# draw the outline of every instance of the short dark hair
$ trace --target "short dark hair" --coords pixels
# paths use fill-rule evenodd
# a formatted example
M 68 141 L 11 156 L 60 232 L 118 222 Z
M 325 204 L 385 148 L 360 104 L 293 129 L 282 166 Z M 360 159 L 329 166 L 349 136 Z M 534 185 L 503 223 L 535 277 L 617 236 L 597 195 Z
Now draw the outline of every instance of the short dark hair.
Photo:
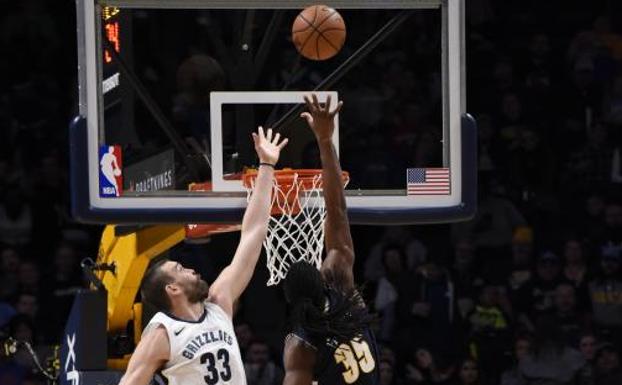
M 142 284 L 141 291 L 142 301 L 151 305 L 160 311 L 169 311 L 171 307 L 170 300 L 166 292 L 165 287 L 173 281 L 173 278 L 160 268 L 169 260 L 164 258 L 152 263 L 152 264 L 145 273 Z

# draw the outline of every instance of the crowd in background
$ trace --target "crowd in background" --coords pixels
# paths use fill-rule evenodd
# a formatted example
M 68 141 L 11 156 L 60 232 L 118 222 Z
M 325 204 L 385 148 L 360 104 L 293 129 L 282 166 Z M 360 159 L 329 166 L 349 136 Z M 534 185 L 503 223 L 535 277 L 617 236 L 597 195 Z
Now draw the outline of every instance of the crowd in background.
M 622 9 L 615 1 L 561 2 L 467 0 L 467 109 L 478 120 L 479 190 L 478 213 L 472 221 L 450 225 L 387 227 L 353 226 L 357 282 L 361 283 L 369 306 L 378 314 L 377 337 L 380 348 L 378 365 L 382 385 L 444 384 L 477 385 L 564 384 L 622 385 L 622 82 Z M 76 107 L 75 15 L 72 1 L 0 0 L 0 115 L 0 263 L 0 325 L 3 334 L 33 343 L 40 357 L 47 357 L 60 339 L 73 294 L 85 284 L 79 265 L 81 258 L 95 256 L 101 227 L 81 225 L 70 219 L 67 173 L 67 127 Z M 283 376 L 281 352 L 287 310 L 280 290 L 265 287 L 266 269 L 259 268 L 235 318 L 237 336 L 243 353 L 249 385 L 279 385 Z M 183 244 L 171 251 L 171 257 L 195 264 L 213 278 L 223 261 L 210 261 L 236 245 L 236 235 L 222 235 L 203 245 Z M 408 125 L 426 127 L 424 100 L 396 106 L 395 119 L 380 119 L 374 127 L 354 121 L 363 138 L 377 139 L 380 131 L 397 135 Z M 27 352 L 10 357 L 0 355 L 0 385 L 41 384 Z M 397 61 L 372 81 L 384 84 L 390 94 L 406 79 L 422 81 Z M 425 165 L 431 133 L 422 128 L 412 139 L 419 144 L 418 161 Z M 426 56 L 426 44 L 419 42 L 416 54 Z M 348 103 L 357 105 L 355 93 Z

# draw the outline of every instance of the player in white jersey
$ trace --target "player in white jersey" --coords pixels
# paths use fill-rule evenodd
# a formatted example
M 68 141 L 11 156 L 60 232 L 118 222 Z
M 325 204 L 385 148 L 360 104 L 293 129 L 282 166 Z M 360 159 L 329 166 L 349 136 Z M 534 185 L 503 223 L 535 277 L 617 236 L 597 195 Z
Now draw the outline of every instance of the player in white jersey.
M 150 267 L 143 280 L 142 291 L 143 301 L 150 303 L 160 310 L 149 322 L 129 362 L 127 370 L 119 385 L 147 385 L 156 372 L 161 370 L 170 385 L 228 385 L 246 385 L 246 379 L 240 352 L 232 324 L 233 303 L 238 299 L 250 281 L 261 251 L 262 243 L 266 235 L 271 206 L 271 194 L 273 183 L 273 171 L 281 150 L 287 144 L 287 139 L 281 141 L 278 132 L 274 137 L 270 128 L 266 134 L 260 126 L 258 133 L 253 133 L 254 144 L 260 163 L 254 190 L 243 219 L 240 241 L 231 263 L 220 274 L 210 287 L 194 270 L 185 268 L 177 262 L 163 260 Z

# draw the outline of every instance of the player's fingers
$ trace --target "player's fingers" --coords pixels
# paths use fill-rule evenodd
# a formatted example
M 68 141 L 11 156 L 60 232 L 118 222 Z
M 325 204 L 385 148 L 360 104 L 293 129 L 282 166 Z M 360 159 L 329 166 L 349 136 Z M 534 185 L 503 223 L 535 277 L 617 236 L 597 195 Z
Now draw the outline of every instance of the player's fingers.
M 273 144 L 277 144 L 278 143 L 281 136 L 281 134 L 277 132 L 275 135 L 273 140 L 272 141 Z
M 313 93 L 312 95 L 313 103 L 315 107 L 317 110 L 321 110 L 321 107 L 318 99 L 317 94 Z
M 313 119 L 312 115 L 308 112 L 302 112 L 300 116 L 306 120 L 309 125 L 311 125 L 313 123 Z
M 286 146 L 288 142 L 288 138 L 284 138 L 282 142 L 278 144 L 278 145 L 277 148 L 278 146 L 279 150 L 281 150 Z
M 324 110 L 328 112 L 329 111 L 330 111 L 331 104 L 331 100 L 332 100 L 330 93 L 328 96 L 327 94 L 326 102 Z
M 273 134 L 272 128 L 268 128 L 266 138 L 269 142 L 272 142 L 272 138 Z
M 253 132 L 252 135 L 253 141 L 256 147 L 258 145 L 259 139 L 258 135 L 257 134 Z
M 308 108 L 310 112 L 314 112 L 315 111 L 315 107 L 313 104 L 313 102 L 310 95 L 304 95 L 303 97 Z
M 260 139 L 265 137 L 264 131 L 262 126 L 259 126 L 258 129 L 258 134 Z
M 335 109 L 330 113 L 331 117 L 337 115 L 335 114 L 339 113 L 343 105 L 343 101 L 339 101 Z

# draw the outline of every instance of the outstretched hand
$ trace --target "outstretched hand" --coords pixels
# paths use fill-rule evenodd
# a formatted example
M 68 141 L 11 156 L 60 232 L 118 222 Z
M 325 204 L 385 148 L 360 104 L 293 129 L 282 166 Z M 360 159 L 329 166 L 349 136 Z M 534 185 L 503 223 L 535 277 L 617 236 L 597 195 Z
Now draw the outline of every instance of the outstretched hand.
M 305 119 L 313 131 L 318 141 L 326 139 L 331 140 L 334 129 L 334 117 L 341 109 L 343 102 L 339 101 L 335 109 L 331 111 L 331 96 L 328 95 L 324 106 L 321 105 L 316 94 L 311 94 L 311 96 L 305 95 L 304 98 L 309 112 L 303 112 L 300 116 Z
M 263 127 L 260 126 L 257 133 L 252 133 L 255 149 L 261 163 L 268 163 L 274 165 L 278 162 L 280 152 L 286 145 L 289 139 L 285 138 L 279 142 L 280 138 L 281 138 L 280 133 L 276 133 L 273 137 L 273 132 L 270 127 L 264 135 Z

